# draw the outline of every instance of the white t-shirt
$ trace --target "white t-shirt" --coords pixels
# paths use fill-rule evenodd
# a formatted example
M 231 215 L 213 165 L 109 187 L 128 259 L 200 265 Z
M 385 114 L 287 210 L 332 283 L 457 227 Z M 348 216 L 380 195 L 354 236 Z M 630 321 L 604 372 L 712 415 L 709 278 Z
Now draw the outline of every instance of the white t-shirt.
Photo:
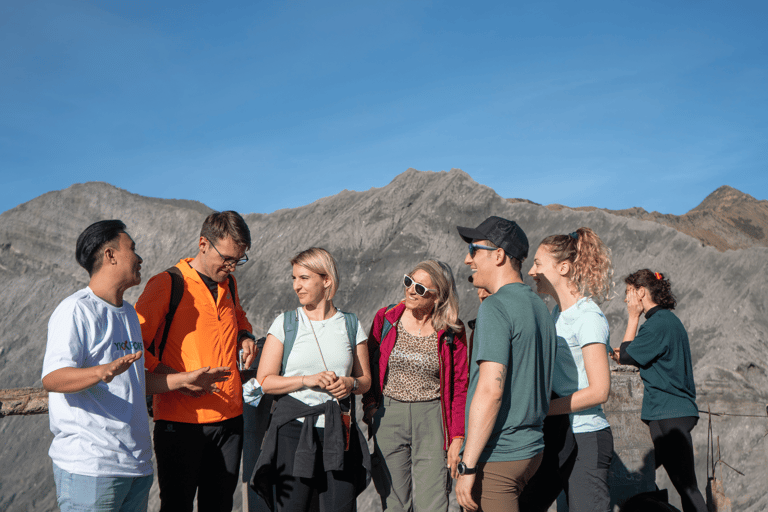
M 55 437 L 48 453 L 57 466 L 70 473 L 89 476 L 128 477 L 145 476 L 153 474 L 149 421 L 145 403 L 144 356 L 115 378 L 109 384 L 102 382 L 80 392 L 67 394 L 51 392 L 49 396 L 49 414 L 50 428 Z M 43 377 L 55 370 L 68 367 L 87 368 L 110 362 L 124 355 L 143 350 L 140 324 L 133 306 L 125 301 L 120 309 L 97 297 L 89 287 L 73 294 L 60 303 L 49 320 L 48 337 L 42 372 Z
M 603 344 L 607 350 L 610 335 L 608 322 L 599 307 L 590 298 L 582 298 L 562 313 L 556 305 L 552 313 L 555 322 L 558 338 L 558 347 L 556 359 L 556 369 L 553 379 L 553 391 L 562 397 L 571 395 L 577 391 L 586 388 L 589 384 L 583 358 L 582 348 L 593 343 Z M 597 406 L 570 415 L 573 433 L 594 432 L 608 427 L 609 425 L 601 406 Z
M 330 319 L 321 321 L 312 321 L 312 327 L 322 350 L 322 358 L 306 313 L 300 307 L 296 339 L 287 360 L 283 375 L 287 377 L 312 375 L 324 371 L 323 358 L 328 369 L 340 377 L 350 376 L 353 368 L 353 353 L 349 342 L 344 315 L 338 311 Z M 326 390 L 316 390 L 305 388 L 288 394 L 310 406 L 322 404 L 334 397 Z M 284 315 L 280 313 L 267 332 L 283 343 L 285 339 L 284 324 Z M 367 337 L 358 320 L 356 344 L 367 342 Z M 320 416 L 314 426 L 324 427 L 324 417 Z

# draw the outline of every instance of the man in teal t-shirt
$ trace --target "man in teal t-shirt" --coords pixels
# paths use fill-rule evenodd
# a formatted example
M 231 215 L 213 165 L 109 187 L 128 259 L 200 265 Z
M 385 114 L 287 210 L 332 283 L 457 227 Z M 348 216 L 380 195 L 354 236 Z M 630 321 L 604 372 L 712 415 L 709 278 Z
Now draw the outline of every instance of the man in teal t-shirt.
M 466 438 L 456 491 L 459 504 L 470 512 L 481 508 L 485 512 L 518 510 L 518 496 L 540 464 L 544 446 L 542 425 L 548 411 L 556 349 L 556 329 L 548 310 L 541 298 L 522 282 L 521 265 L 528 252 L 528 238 L 516 223 L 499 217 L 489 217 L 475 229 L 458 227 L 460 236 L 471 245 L 465 262 L 474 271 L 472 284 L 493 294 L 480 305 L 470 357 L 470 375 L 466 411 Z M 481 482 L 481 494 L 473 496 L 476 481 Z

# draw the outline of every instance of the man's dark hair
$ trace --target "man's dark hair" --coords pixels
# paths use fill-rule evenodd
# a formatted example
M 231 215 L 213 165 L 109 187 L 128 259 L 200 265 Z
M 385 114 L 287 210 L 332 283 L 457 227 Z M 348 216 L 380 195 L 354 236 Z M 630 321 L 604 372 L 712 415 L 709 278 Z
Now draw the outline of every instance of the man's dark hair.
M 511 256 L 505 252 L 506 257 L 509 261 L 511 267 L 515 272 L 521 273 L 522 263 L 523 262 L 519 259 Z M 494 248 L 498 248 L 500 247 L 492 242 L 488 241 L 484 244 Z
M 204 237 L 210 241 L 215 243 L 224 238 L 230 237 L 236 245 L 245 247 L 250 250 L 251 242 L 250 231 L 244 219 L 235 211 L 225 211 L 223 212 L 214 212 L 207 217 L 204 222 L 201 231 L 200 236 Z
M 100 251 L 105 245 L 116 240 L 121 232 L 125 232 L 126 225 L 121 220 L 103 220 L 92 224 L 85 229 L 78 237 L 76 245 L 76 260 L 88 273 L 90 277 L 101 268 L 102 258 L 97 258 Z

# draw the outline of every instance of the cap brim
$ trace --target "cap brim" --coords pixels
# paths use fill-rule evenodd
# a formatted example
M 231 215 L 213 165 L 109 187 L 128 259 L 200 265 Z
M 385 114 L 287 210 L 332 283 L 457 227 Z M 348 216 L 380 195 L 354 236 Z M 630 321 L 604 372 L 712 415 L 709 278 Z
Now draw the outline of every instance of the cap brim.
M 474 240 L 484 240 L 488 238 L 482 233 L 475 228 L 461 227 L 457 225 L 457 229 L 460 235 L 465 242 L 470 243 Z

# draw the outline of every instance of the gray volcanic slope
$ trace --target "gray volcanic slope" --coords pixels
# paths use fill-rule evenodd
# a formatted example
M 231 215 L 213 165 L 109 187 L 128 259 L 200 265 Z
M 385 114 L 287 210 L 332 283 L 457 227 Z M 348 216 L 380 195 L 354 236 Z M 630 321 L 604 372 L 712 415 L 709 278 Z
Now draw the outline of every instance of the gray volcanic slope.
M 602 306 L 610 322 L 613 347 L 620 343 L 626 320 L 623 298 L 622 276 L 645 266 L 669 275 L 680 303 L 677 312 L 690 334 L 701 409 L 747 414 L 760 413 L 768 397 L 768 248 L 761 247 L 721 252 L 667 226 L 599 211 L 558 210 L 524 202 L 510 203 L 460 170 L 436 173 L 408 170 L 383 188 L 360 192 L 346 191 L 299 208 L 245 216 L 252 233 L 251 263 L 236 272 L 242 301 L 257 334 L 262 336 L 278 312 L 298 306 L 290 285 L 290 256 L 314 244 L 329 248 L 341 265 L 342 283 L 335 302 L 340 308 L 358 313 L 364 325 L 371 322 L 376 309 L 401 298 L 401 276 L 423 258 L 435 257 L 452 264 L 458 278 L 463 320 L 474 318 L 478 304 L 463 261 L 467 248 L 456 233 L 455 225 L 475 226 L 489 214 L 515 219 L 526 231 L 533 246 L 549 234 L 569 232 L 582 225 L 594 229 L 613 251 L 618 296 Z M 144 198 L 102 183 L 88 183 L 42 196 L 0 215 L 0 381 L 0 387 L 39 386 L 48 317 L 59 301 L 87 283 L 86 274 L 74 262 L 75 237 L 90 223 L 103 218 L 119 218 L 126 222 L 144 262 L 142 273 L 145 279 L 194 253 L 200 225 L 210 209 L 199 203 Z M 0 418 L 3 449 L 0 455 L 0 510 L 56 510 L 54 487 L 47 450 L 51 438 L 45 416 Z M 714 434 L 720 437 L 721 458 L 744 473 L 743 477 L 722 466 L 722 479 L 735 511 L 768 510 L 765 494 L 768 418 L 729 417 L 713 419 Z M 706 418 L 694 430 L 700 486 L 706 485 Z M 143 286 L 130 290 L 126 298 L 134 303 Z M 660 486 L 669 484 L 662 469 L 657 475 Z

